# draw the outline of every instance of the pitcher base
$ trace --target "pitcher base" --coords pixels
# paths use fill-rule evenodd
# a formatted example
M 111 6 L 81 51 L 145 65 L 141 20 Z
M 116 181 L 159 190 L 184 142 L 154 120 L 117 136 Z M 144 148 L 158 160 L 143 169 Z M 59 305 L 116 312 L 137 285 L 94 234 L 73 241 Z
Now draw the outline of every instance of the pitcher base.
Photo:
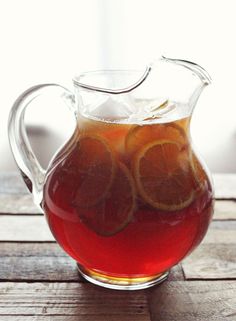
M 145 289 L 161 283 L 167 279 L 169 271 L 163 273 L 145 277 L 130 278 L 126 277 L 115 277 L 104 274 L 99 273 L 85 268 L 77 264 L 80 274 L 88 281 L 92 283 L 106 288 L 120 290 L 136 290 Z

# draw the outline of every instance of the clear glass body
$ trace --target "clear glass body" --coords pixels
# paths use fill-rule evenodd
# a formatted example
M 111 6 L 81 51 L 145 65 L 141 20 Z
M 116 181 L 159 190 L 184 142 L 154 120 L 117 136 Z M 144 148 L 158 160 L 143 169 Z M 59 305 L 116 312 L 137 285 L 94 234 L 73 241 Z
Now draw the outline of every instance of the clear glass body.
M 209 81 L 209 77 L 201 67 L 182 61 L 165 60 L 159 61 L 147 69 L 143 76 L 137 81 L 139 73 L 135 71 L 110 71 L 87 73 L 74 80 L 76 93 L 74 107 L 77 123 L 76 129 L 72 137 L 56 154 L 45 173 L 41 191 L 42 196 L 40 203 L 54 237 L 67 253 L 77 261 L 81 273 L 91 282 L 107 287 L 119 289 L 138 289 L 148 287 L 165 279 L 169 269 L 179 262 L 201 242 L 208 228 L 213 212 L 213 191 L 208 171 L 193 149 L 190 134 L 190 122 L 193 109 L 202 90 Z

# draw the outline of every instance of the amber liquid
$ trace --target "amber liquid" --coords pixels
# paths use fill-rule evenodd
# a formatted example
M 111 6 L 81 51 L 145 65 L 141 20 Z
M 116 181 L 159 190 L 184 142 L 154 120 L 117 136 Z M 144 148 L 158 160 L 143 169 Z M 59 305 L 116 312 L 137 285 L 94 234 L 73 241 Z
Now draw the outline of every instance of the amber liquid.
M 213 205 L 212 188 L 205 170 L 192 150 L 188 131 L 189 125 L 189 119 L 183 119 L 171 123 L 138 125 L 108 123 L 80 117 L 77 131 L 68 143 L 57 155 L 52 163 L 45 182 L 43 207 L 51 230 L 55 238 L 62 248 L 82 266 L 92 271 L 116 277 L 143 277 L 158 274 L 166 271 L 180 261 L 198 245 L 205 235 L 212 215 Z M 157 154 L 164 144 L 169 148 L 170 157 L 176 148 L 184 155 L 175 159 L 178 165 L 170 163 L 173 168 L 179 167 L 182 175 L 176 186 L 165 186 L 165 179 L 162 172 L 159 177 L 163 180 L 155 193 L 155 179 L 151 176 L 152 172 L 159 174 L 163 167 L 157 168 L 153 165 L 161 159 Z M 149 167 L 150 171 L 146 180 L 142 176 Z M 165 172 L 165 161 L 163 153 L 162 158 Z M 183 157 L 185 164 L 181 165 L 181 157 Z M 179 136 L 174 144 L 175 136 Z M 188 187 L 181 186 L 181 182 Z M 160 191 L 160 201 L 158 191 Z

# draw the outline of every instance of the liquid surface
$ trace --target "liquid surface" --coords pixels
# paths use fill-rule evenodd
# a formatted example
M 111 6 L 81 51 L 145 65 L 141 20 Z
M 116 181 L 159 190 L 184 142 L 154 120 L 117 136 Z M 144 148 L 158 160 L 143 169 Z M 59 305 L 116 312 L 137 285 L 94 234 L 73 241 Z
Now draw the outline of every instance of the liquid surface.
M 212 188 L 205 169 L 191 148 L 188 118 L 166 123 L 156 123 L 145 125 L 114 123 L 98 121 L 79 116 L 77 130 L 72 138 L 57 155 L 52 163 L 45 182 L 43 207 L 51 230 L 56 239 L 66 252 L 84 267 L 97 272 L 118 277 L 142 277 L 164 272 L 176 264 L 194 249 L 200 242 L 206 233 L 213 211 Z

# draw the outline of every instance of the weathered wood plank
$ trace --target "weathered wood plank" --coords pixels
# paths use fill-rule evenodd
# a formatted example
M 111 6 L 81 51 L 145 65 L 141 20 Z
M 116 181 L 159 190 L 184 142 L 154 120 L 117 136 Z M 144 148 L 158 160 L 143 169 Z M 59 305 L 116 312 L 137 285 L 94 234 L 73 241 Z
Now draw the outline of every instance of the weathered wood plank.
M 45 259 L 48 257 L 63 257 L 67 256 L 62 248 L 56 243 L 51 242 L 45 243 L 37 242 L 33 243 L 23 242 L 0 242 L 0 257 L 21 257 L 21 258 L 34 256 L 35 257 L 44 257 Z
M 0 243 L 0 279 L 5 280 L 79 280 L 76 265 L 60 248 L 56 243 Z M 217 279 L 224 278 L 235 278 L 236 264 L 236 242 L 235 237 L 236 223 L 233 229 L 229 231 L 227 224 L 217 224 L 223 222 L 214 222 L 212 229 L 209 230 L 211 237 L 208 238 L 208 244 L 205 240 L 183 263 L 184 271 L 187 278 L 197 278 L 206 279 L 213 278 Z M 180 266 L 171 271 L 170 280 L 182 280 L 182 271 Z M 220 228 L 224 228 L 222 231 Z
M 215 188 L 215 194 L 216 198 L 223 199 L 236 199 L 236 174 L 223 173 L 225 174 L 213 174 L 213 180 Z M 0 193 L 7 194 L 24 194 L 28 192 L 28 191 L 19 172 L 16 171 L 12 172 L 0 172 Z
M 30 194 L 22 194 L 24 195 L 18 194 L 0 194 L 0 214 L 43 214 L 42 210 L 33 203 L 32 195 Z
M 20 243 L 0 243 L 0 281 L 65 281 L 75 281 L 84 282 L 77 269 L 76 262 L 72 259 L 55 243 Z M 173 267 L 168 278 L 169 281 L 184 280 L 183 273 L 181 266 L 179 265 Z
M 185 277 L 187 280 L 200 279 L 236 279 L 236 244 L 202 244 L 188 257 L 182 262 L 182 265 Z
M 159 286 L 149 289 L 149 297 L 151 316 L 151 321 L 210 321 L 236 321 L 236 282 L 224 281 L 193 281 L 183 282 L 165 282 Z
M 0 280 L 3 281 L 63 281 L 84 281 L 78 272 L 76 262 L 72 259 L 55 243 L 0 243 Z
M 44 317 L 63 316 L 65 321 L 70 320 L 68 316 L 77 316 L 77 320 L 98 320 L 102 317 L 106 320 L 119 320 L 111 318 L 116 316 L 123 320 L 149 320 L 148 306 L 146 298 L 148 292 L 152 321 L 180 321 L 184 320 L 193 321 L 205 321 L 209 320 L 214 321 L 234 321 L 236 313 L 236 283 L 226 281 L 212 282 L 213 281 L 204 282 L 200 281 L 190 282 L 179 281 L 181 282 L 166 282 L 161 285 L 145 291 L 129 292 L 112 291 L 96 287 L 88 284 L 60 283 L 33 283 L 29 284 L 21 283 L 0 283 L 0 317 L 9 316 L 8 320 L 18 320 L 22 321 L 24 319 L 16 319 L 20 316 L 28 317 L 26 316 L 42 317 L 42 319 L 34 319 L 42 321 Z M 129 316 L 130 319 L 124 319 Z
M 19 315 L 30 316 L 30 315 L 47 316 L 61 315 L 66 316 L 78 316 L 81 321 L 83 316 L 98 318 L 102 316 L 109 321 L 110 315 L 112 320 L 119 320 L 111 317 L 118 316 L 123 320 L 123 316 L 129 316 L 131 320 L 136 320 L 136 316 L 140 317 L 139 320 L 150 321 L 146 292 L 142 291 L 131 292 L 125 291 L 117 291 L 105 289 L 86 283 L 0 283 L 0 316 L 10 315 L 15 316 Z
M 27 316 L 23 316 L 15 315 L 11 316 L 7 315 L 9 316 L 0 316 L 0 320 L 3 321 L 150 321 L 150 317 L 145 315 L 135 315 L 134 318 L 132 316 L 128 315 L 77 315 L 73 316 L 63 315 L 64 316 L 59 315 L 55 315 L 47 316 L 49 315 L 39 316 L 33 316 L 31 315 Z
M 42 242 L 46 241 L 55 241 L 47 225 L 46 220 L 44 216 L 26 215 L 0 215 L 0 241 L 38 241 Z M 236 244 L 236 221 L 213 221 L 202 243 L 215 243 Z
M 170 272 L 169 270 L 168 281 L 183 281 L 184 279 L 184 275 L 183 270 L 181 264 L 179 264 L 171 268 Z
M 79 276 L 75 262 L 65 254 L 63 250 L 55 243 L 0 243 L 0 280 L 23 281 L 21 280 L 34 281 L 46 280 L 53 281 L 81 281 L 81 277 Z M 236 244 L 226 244 L 203 244 L 181 263 L 182 264 L 186 279 L 236 279 Z M 169 277 L 169 281 L 183 280 L 183 274 L 181 266 L 179 265 L 171 269 Z
M 222 174 L 214 174 L 213 176 L 213 180 L 215 188 L 215 195 L 216 199 L 236 199 L 236 174 L 233 174 L 226 173 Z
M 236 174 L 223 173 L 225 174 L 213 174 L 213 180 L 215 188 L 215 194 L 216 198 L 223 199 L 236 199 Z M 15 171 L 13 172 L 0 172 L 0 193 L 7 194 L 24 194 L 28 192 L 28 191 L 21 177 L 19 172 Z
M 28 191 L 22 178 L 19 172 L 13 171 L 15 172 L 0 172 L 0 193 L 5 194 L 24 194 L 28 193 Z
M 34 205 L 32 195 L 28 193 L 29 194 L 0 194 L 0 214 L 42 214 L 43 216 L 43 212 L 38 206 Z M 215 210 L 213 218 L 215 220 L 236 220 L 236 201 L 220 200 L 215 200 Z
M 4 215 L 11 214 L 38 214 L 36 215 L 42 214 L 43 216 L 43 211 L 33 203 L 32 195 L 28 193 L 29 194 L 0 194 L 0 214 L 6 214 Z M 223 200 L 215 200 L 215 209 L 213 219 L 216 220 L 236 220 L 236 201 Z
M 25 257 L 23 258 L 19 257 L 1 257 L 0 261 L 0 266 L 1 270 L 0 275 L 0 281 L 38 281 L 55 281 L 64 282 L 79 281 L 83 282 L 84 281 L 77 270 L 76 263 L 68 257 L 45 257 Z
M 40 216 L 18 215 L 20 216 L 12 215 L 0 215 L 0 241 L 55 241 L 46 222 L 45 216 Z
M 222 200 L 216 200 L 215 203 L 215 207 L 213 219 L 216 220 L 236 220 L 236 201 Z
M 207 233 L 202 243 L 205 244 L 211 244 L 209 243 L 216 244 L 236 244 L 236 221 L 212 221 L 209 228 Z

